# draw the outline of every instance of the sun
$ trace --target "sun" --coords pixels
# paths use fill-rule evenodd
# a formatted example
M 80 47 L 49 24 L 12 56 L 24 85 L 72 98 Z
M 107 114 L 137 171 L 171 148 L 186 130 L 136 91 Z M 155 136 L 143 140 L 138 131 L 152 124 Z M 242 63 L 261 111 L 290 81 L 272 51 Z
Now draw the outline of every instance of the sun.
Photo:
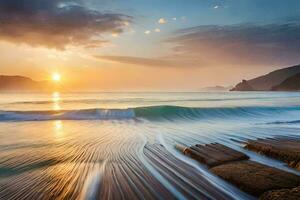
M 60 82 L 61 80 L 61 75 L 58 73 L 53 73 L 52 76 L 52 80 L 55 82 Z

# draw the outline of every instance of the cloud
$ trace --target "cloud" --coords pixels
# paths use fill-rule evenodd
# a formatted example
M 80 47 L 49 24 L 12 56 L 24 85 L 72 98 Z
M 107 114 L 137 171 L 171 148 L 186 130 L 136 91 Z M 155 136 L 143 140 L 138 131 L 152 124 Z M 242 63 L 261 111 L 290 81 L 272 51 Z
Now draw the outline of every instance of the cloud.
M 112 33 L 111 36 L 117 38 L 115 37 L 119 37 L 119 34 L 117 33 Z
M 104 33 L 109 33 L 118 34 L 122 32 L 124 28 L 132 21 L 131 17 L 126 15 L 115 13 L 105 13 L 85 7 L 80 0 L 0 0 L 0 40 L 16 43 L 24 43 L 33 46 L 41 46 L 49 48 L 63 49 L 68 46 L 77 46 L 98 47 L 107 41 L 101 39 Z
M 300 22 L 294 19 L 293 21 L 268 24 L 245 24 L 227 25 L 223 26 L 215 25 L 200 26 L 178 30 L 165 41 L 168 45 L 173 46 L 167 56 L 159 56 L 151 58 L 124 56 L 95 56 L 99 59 L 126 64 L 153 67 L 196 67 L 200 68 L 207 67 L 250 67 L 273 66 L 288 66 L 300 63 Z
M 148 35 L 149 34 L 152 32 L 150 30 L 146 30 L 144 33 Z
M 234 65 L 249 65 L 253 66 L 258 65 L 285 65 L 294 64 L 300 61 L 300 25 L 299 21 L 294 21 L 292 22 L 284 22 L 269 24 L 245 24 L 227 25 L 223 26 L 215 25 L 199 26 L 186 29 L 181 29 L 174 34 L 176 35 L 165 41 L 174 45 L 173 51 L 182 56 L 198 59 L 212 65 L 223 65 L 227 64 Z
M 188 18 L 186 16 L 182 16 L 181 19 L 182 20 L 184 21 Z
M 195 66 L 196 63 L 193 62 L 193 60 L 187 60 L 179 58 L 180 59 L 176 59 L 176 57 L 168 57 L 148 58 L 141 57 L 125 56 L 102 56 L 96 55 L 95 58 L 102 60 L 113 62 L 117 62 L 118 63 L 135 65 L 149 67 L 191 67 Z
M 157 28 L 153 30 L 158 33 L 162 31 L 158 28 Z
M 160 18 L 158 21 L 159 24 L 166 24 L 167 22 L 168 21 L 164 18 Z

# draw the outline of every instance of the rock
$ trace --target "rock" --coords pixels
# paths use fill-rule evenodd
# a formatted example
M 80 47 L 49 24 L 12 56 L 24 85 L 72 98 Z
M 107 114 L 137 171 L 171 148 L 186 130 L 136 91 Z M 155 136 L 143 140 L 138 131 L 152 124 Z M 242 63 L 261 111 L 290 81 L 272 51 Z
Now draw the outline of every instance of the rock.
M 294 168 L 298 170 L 300 170 L 300 140 L 285 138 L 275 138 L 273 139 L 264 139 L 252 140 L 247 143 L 245 147 L 245 148 L 262 154 L 282 161 L 287 163 L 289 166 Z
M 237 161 L 245 160 L 248 159 L 248 156 L 244 154 L 233 149 L 227 147 L 223 145 L 216 143 L 212 143 L 214 144 L 198 145 L 192 146 L 188 148 L 177 146 L 177 148 L 185 154 L 194 159 L 208 166 L 208 167 L 212 167 L 216 166 L 230 162 Z
M 230 90 L 231 91 L 252 91 L 256 90 L 247 82 L 249 81 L 243 80 L 241 81 L 243 82 L 238 83 L 235 87 Z
M 244 191 L 254 196 L 258 197 L 267 191 L 281 189 L 290 189 L 300 185 L 300 177 L 294 174 L 271 167 L 252 161 L 247 160 L 250 158 L 244 154 L 235 150 L 220 144 L 214 143 L 215 144 L 197 145 L 189 147 L 184 147 L 179 145 L 175 146 L 186 155 L 208 166 L 212 172 L 227 181 Z M 285 142 L 289 144 L 292 151 L 295 144 L 291 145 L 289 140 Z M 261 144 L 263 146 L 267 143 L 265 139 Z
M 257 197 L 267 191 L 272 190 L 297 187 L 300 183 L 300 177 L 296 175 L 274 168 L 260 164 L 256 162 L 250 161 L 239 161 L 237 162 L 233 162 L 225 164 L 211 168 L 211 171 L 220 177 L 236 186 L 242 190 Z
M 299 200 L 300 198 L 300 186 L 292 189 L 287 189 L 275 190 L 264 193 L 260 198 L 260 200 Z

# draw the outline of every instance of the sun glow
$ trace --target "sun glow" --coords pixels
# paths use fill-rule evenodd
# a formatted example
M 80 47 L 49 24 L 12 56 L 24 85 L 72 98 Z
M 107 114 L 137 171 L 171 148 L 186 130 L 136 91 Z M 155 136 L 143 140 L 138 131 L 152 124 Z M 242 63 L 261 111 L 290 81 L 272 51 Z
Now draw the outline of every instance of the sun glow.
M 52 76 L 52 80 L 55 82 L 60 82 L 61 80 L 61 74 L 57 73 L 53 73 Z

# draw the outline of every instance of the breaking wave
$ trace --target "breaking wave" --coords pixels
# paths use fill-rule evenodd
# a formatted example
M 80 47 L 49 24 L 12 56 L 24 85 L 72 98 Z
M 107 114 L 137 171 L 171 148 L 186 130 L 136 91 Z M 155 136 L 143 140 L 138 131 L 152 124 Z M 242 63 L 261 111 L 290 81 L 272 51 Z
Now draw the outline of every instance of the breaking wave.
M 0 111 L 0 121 L 36 121 L 59 120 L 116 120 L 129 119 L 142 118 L 150 120 L 157 120 L 166 119 L 168 120 L 201 119 L 240 117 L 249 117 L 262 116 L 290 111 L 300 111 L 300 106 L 282 107 L 227 107 L 199 108 L 191 107 L 169 106 L 150 106 L 148 107 L 142 107 L 122 109 L 85 109 L 73 110 L 51 111 Z
M 58 120 L 85 120 L 116 119 L 130 119 L 135 117 L 135 113 L 134 113 L 133 109 L 84 109 L 80 110 L 76 110 L 56 111 L 0 111 L 0 121 L 37 121 Z

